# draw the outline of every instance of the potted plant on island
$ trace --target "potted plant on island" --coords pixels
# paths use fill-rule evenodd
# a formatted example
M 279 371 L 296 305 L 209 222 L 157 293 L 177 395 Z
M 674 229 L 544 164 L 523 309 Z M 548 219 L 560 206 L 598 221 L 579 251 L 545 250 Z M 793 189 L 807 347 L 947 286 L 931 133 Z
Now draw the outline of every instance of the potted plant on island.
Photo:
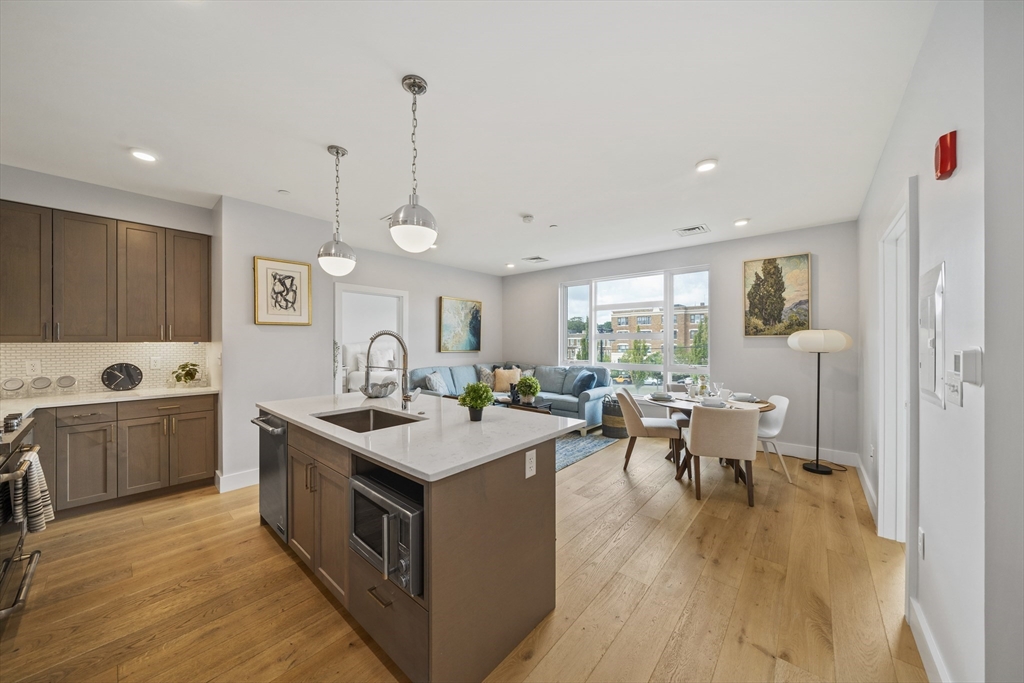
M 467 384 L 464 391 L 460 396 L 458 401 L 461 406 L 469 407 L 470 421 L 481 421 L 482 417 L 482 412 L 484 408 L 494 403 L 494 396 L 490 387 L 486 384 L 481 382 Z
M 539 381 L 533 376 L 524 376 L 518 381 L 517 386 L 518 391 L 521 396 L 522 403 L 528 405 L 532 404 L 535 396 L 539 393 L 541 389 Z
M 199 372 L 199 365 L 191 362 L 185 362 L 178 366 L 171 374 L 177 382 L 185 384 L 186 387 L 198 378 Z

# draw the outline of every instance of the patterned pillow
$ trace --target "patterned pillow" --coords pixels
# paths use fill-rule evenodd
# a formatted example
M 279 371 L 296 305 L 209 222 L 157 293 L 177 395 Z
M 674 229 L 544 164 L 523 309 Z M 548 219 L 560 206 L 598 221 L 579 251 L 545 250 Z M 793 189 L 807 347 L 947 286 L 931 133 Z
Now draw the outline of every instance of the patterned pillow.
M 522 370 L 522 377 L 525 377 L 530 376 L 530 377 L 534 376 L 535 371 L 534 367 L 526 370 Z
M 493 391 L 495 387 L 495 378 L 493 369 L 486 367 L 488 366 L 478 365 L 476 366 L 478 382 L 481 382 L 487 385 Z
M 494 371 L 494 391 L 501 392 L 510 392 L 510 384 L 519 382 L 521 375 L 521 371 L 517 368 L 513 369 L 498 369 Z
M 424 378 L 428 390 L 439 393 L 443 395 L 448 393 L 448 388 L 445 381 L 439 372 L 435 371 Z

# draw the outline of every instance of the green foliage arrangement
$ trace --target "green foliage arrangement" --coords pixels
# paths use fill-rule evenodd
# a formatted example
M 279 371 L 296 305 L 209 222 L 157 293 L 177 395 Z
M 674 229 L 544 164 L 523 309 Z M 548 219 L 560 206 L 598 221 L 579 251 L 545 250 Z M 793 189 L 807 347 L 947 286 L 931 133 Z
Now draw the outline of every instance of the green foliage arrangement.
M 178 366 L 172 373 L 173 376 L 176 381 L 188 384 L 197 379 L 199 372 L 199 365 L 191 362 L 185 362 Z
M 517 389 L 522 396 L 535 396 L 539 393 L 541 388 L 539 381 L 533 376 L 524 376 L 516 384 Z
M 459 405 L 474 409 L 481 409 L 494 404 L 494 396 L 492 391 L 488 385 L 481 382 L 467 384 L 464 391 L 460 396 L 458 401 Z

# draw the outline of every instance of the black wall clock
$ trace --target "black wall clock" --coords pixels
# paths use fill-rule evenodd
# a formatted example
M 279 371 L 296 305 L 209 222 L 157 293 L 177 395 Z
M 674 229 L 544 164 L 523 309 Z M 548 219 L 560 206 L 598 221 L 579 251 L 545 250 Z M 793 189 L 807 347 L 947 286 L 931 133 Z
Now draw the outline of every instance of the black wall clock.
M 143 378 L 143 374 L 138 366 L 128 363 L 115 363 L 105 369 L 101 376 L 102 383 L 109 389 L 116 391 L 123 391 L 136 388 L 141 382 Z

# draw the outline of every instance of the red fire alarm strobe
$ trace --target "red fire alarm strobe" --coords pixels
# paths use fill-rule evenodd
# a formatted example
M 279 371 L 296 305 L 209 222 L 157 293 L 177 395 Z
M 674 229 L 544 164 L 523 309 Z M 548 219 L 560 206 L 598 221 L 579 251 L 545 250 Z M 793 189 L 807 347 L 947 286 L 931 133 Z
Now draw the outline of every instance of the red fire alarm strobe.
M 957 159 L 956 148 L 957 132 L 954 130 L 940 137 L 936 143 L 934 160 L 936 180 L 944 180 L 950 177 L 957 167 Z

